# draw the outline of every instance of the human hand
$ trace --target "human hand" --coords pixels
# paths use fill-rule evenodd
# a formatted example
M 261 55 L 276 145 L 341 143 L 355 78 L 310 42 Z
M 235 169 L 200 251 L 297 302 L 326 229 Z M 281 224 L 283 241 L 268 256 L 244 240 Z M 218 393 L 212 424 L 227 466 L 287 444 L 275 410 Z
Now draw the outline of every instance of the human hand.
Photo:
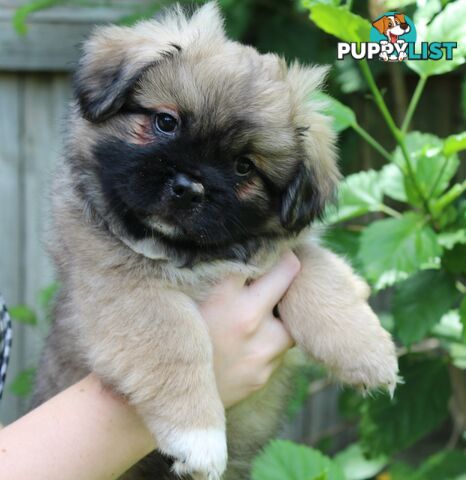
M 227 408 L 237 403 L 264 386 L 274 371 L 281 363 L 284 353 L 293 345 L 293 341 L 281 321 L 273 315 L 273 311 L 300 270 L 299 259 L 290 251 L 283 255 L 279 262 L 265 275 L 246 286 L 246 277 L 238 274 L 230 276 L 215 288 L 210 296 L 199 308 L 208 326 L 214 349 L 214 366 L 217 384 L 223 404 Z

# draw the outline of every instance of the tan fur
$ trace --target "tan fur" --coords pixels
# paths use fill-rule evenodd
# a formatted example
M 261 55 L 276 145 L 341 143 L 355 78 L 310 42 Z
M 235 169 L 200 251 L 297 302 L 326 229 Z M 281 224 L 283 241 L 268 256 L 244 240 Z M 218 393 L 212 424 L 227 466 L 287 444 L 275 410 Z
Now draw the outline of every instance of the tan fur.
M 212 367 L 212 344 L 196 305 L 208 296 L 212 286 L 230 273 L 240 271 L 254 279 L 265 273 L 288 247 L 295 250 L 303 269 L 279 306 L 281 317 L 300 348 L 328 368 L 340 380 L 357 386 L 393 388 L 397 380 L 397 366 L 393 343 L 367 304 L 368 288 L 342 259 L 318 246 L 309 229 L 269 243 L 257 250 L 248 262 L 221 260 L 195 263 L 191 268 L 180 268 L 157 239 L 138 241 L 127 237 L 107 204 L 92 172 L 95 162 L 92 149 L 107 135 L 114 135 L 136 144 L 144 142 L 146 121 L 142 115 L 122 116 L 96 123 L 98 118 L 119 102 L 116 92 L 84 119 L 78 106 L 72 108 L 67 146 L 67 158 L 79 158 L 79 163 L 63 162 L 57 172 L 53 196 L 53 224 L 49 244 L 62 284 L 56 320 L 44 354 L 35 397 L 37 404 L 92 370 L 134 405 L 155 437 L 161 451 L 175 458 L 175 471 L 180 474 L 187 473 L 204 480 L 240 480 L 249 478 L 250 460 L 276 431 L 289 393 L 292 375 L 299 362 L 293 350 L 265 388 L 227 412 L 226 417 L 218 394 Z M 234 114 L 245 114 L 261 127 L 261 134 L 254 137 L 262 167 L 283 189 L 293 178 L 297 165 L 290 160 L 296 141 L 296 128 L 309 127 L 302 131 L 306 168 L 312 169 L 323 200 L 330 198 L 339 175 L 335 160 L 334 137 L 328 118 L 320 114 L 310 95 L 324 79 L 325 68 L 287 65 L 275 55 L 259 55 L 256 51 L 225 39 L 217 7 L 211 3 L 199 9 L 189 21 L 181 11 L 175 10 L 163 21 L 142 22 L 133 28 L 111 26 L 97 30 L 86 45 L 78 80 L 85 83 L 84 101 L 93 106 L 105 80 L 97 71 L 122 64 L 118 82 L 134 76 L 135 70 L 159 59 L 176 44 L 183 49 L 180 56 L 142 73 L 134 98 L 145 107 L 167 105 L 189 109 L 199 121 L 199 132 L 224 125 Z M 238 195 L 267 202 L 260 180 L 238 191 Z M 128 479 L 144 479 L 137 466 L 124 476 Z M 223 476 L 227 460 L 226 425 L 228 432 L 229 464 Z M 261 84 L 251 83 L 251 68 Z M 270 219 L 270 228 L 280 228 L 276 219 Z M 83 200 L 83 189 L 92 201 Z

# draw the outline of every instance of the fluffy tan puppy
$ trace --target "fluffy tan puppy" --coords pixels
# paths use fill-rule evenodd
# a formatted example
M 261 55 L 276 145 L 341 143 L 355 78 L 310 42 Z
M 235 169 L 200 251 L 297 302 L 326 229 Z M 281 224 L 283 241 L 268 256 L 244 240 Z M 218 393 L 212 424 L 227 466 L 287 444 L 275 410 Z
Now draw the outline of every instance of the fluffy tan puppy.
M 190 17 L 175 7 L 159 19 L 140 23 L 133 27 L 110 26 L 97 29 L 87 42 L 75 78 L 76 101 L 70 109 L 66 154 L 57 172 L 53 196 L 53 226 L 49 243 L 61 284 L 54 324 L 42 358 L 35 394 L 36 405 L 92 371 L 126 397 L 143 418 L 161 448 L 126 474 L 125 479 L 172 479 L 184 474 L 204 480 L 247 480 L 251 459 L 276 431 L 289 393 L 295 355 L 293 350 L 265 388 L 224 414 L 213 374 L 211 339 L 197 307 L 215 284 L 232 272 L 244 272 L 253 280 L 270 268 L 285 249 L 293 248 L 303 268 L 277 309 L 300 350 L 327 367 L 337 380 L 357 386 L 394 388 L 397 378 L 397 362 L 392 341 L 368 305 L 368 288 L 343 260 L 318 245 L 309 228 L 333 193 L 338 179 L 333 136 L 329 119 L 318 112 L 319 106 L 311 98 L 324 79 L 325 68 L 288 65 L 275 54 L 263 54 L 225 38 L 222 19 L 215 4 L 209 2 Z

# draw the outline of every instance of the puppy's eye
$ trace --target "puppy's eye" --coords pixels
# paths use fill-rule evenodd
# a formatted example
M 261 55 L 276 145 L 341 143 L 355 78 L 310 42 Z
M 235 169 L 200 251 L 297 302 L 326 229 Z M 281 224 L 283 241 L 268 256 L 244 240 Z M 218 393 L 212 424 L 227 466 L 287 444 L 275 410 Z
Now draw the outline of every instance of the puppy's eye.
M 166 113 L 158 113 L 155 117 L 155 125 L 156 129 L 160 132 L 169 134 L 173 133 L 177 130 L 178 126 L 178 120 L 170 114 Z
M 248 176 L 252 171 L 254 167 L 253 163 L 249 158 L 245 157 L 240 157 L 240 158 L 236 160 L 235 167 L 236 174 L 240 176 Z

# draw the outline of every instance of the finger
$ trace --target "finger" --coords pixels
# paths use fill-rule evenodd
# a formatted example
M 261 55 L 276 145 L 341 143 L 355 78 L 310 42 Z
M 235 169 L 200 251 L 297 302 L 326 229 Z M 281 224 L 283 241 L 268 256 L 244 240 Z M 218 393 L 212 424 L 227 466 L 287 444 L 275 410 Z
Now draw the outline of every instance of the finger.
M 267 363 L 281 356 L 292 347 L 294 346 L 294 341 L 284 326 L 281 321 L 270 315 L 261 325 L 256 334 L 254 339 L 255 345 L 258 345 L 263 351 L 265 345 L 265 351 L 263 360 Z
M 280 260 L 270 271 L 260 278 L 254 281 L 248 288 L 249 293 L 257 303 L 259 308 L 261 308 L 265 311 L 272 310 L 282 297 L 300 270 L 300 263 L 294 252 L 288 251 L 282 256 Z

